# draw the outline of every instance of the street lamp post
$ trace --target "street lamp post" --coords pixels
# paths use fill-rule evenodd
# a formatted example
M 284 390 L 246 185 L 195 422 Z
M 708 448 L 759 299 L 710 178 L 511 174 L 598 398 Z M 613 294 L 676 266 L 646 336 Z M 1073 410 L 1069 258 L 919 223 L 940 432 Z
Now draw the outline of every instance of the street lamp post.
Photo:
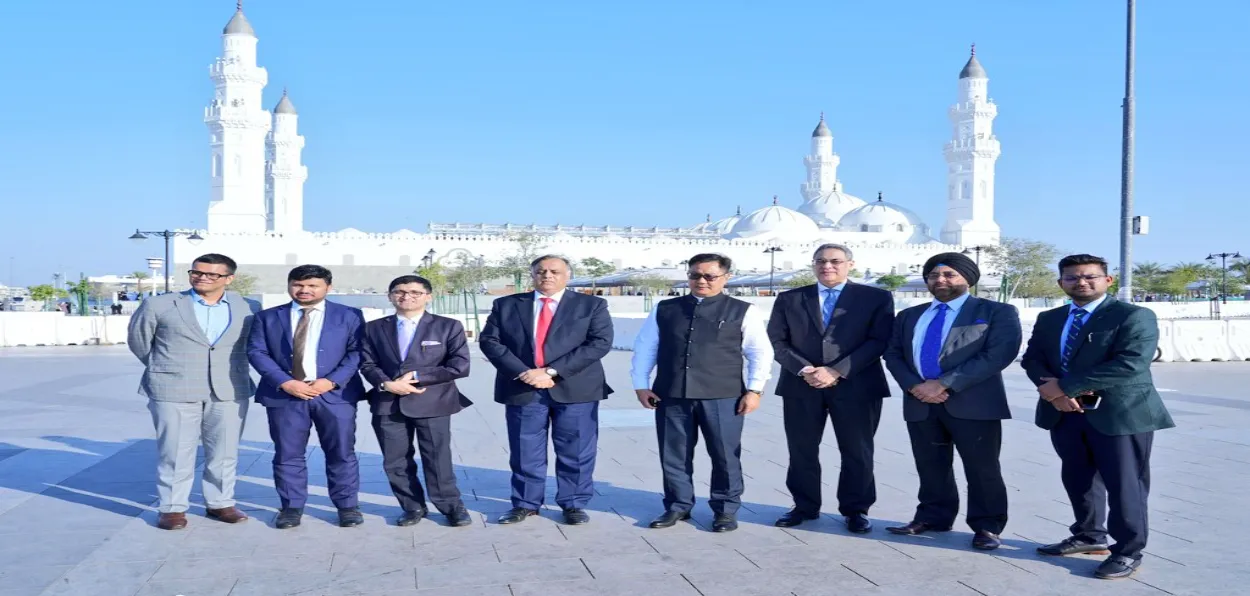
M 1133 194 L 1135 95 L 1134 91 L 1135 67 L 1135 0 L 1127 0 L 1127 15 L 1125 65 L 1125 94 L 1123 102 L 1121 173 L 1120 268 L 1120 298 L 1128 303 L 1132 301 L 1132 276 Z
M 422 259 L 423 267 L 429 267 L 433 264 L 434 258 L 438 255 L 434 249 L 430 249 L 424 256 Z
M 980 256 L 984 247 L 977 245 L 964 250 L 962 254 L 966 255 L 975 254 L 975 260 L 978 270 L 980 269 Z M 979 277 L 977 282 L 973 287 L 973 295 L 979 296 Z
M 764 250 L 763 252 L 770 254 L 770 271 L 769 280 L 770 296 L 775 296 L 774 280 L 775 266 L 775 254 L 784 250 L 778 246 L 773 246 Z
M 189 241 L 196 242 L 204 240 L 197 232 L 191 231 L 172 230 L 154 231 L 141 231 L 137 228 L 135 233 L 128 238 L 136 242 L 142 242 L 151 236 L 160 237 L 164 239 L 164 249 L 165 253 L 164 264 L 165 292 L 170 292 L 169 281 L 170 273 L 169 269 L 171 260 L 170 257 L 170 240 L 178 236 L 187 236 Z
M 1219 258 L 1221 262 L 1221 266 L 1222 274 L 1220 292 L 1221 302 L 1226 305 L 1227 301 L 1226 297 L 1227 289 L 1227 258 L 1238 259 L 1242 258 L 1239 252 L 1230 253 L 1226 252 L 1214 253 L 1209 255 L 1206 260 L 1214 263 L 1215 259 Z

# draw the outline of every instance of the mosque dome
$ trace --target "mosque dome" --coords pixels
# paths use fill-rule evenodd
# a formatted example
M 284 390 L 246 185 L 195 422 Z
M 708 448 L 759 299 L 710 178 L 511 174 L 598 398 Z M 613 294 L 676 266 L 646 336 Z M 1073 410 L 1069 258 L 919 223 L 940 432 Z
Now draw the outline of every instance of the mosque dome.
M 741 218 L 725 236 L 731 239 L 782 239 L 793 242 L 804 242 L 818 235 L 820 229 L 811 218 L 799 212 L 780 205 L 774 196 L 773 204 L 752 212 Z
M 741 208 L 739 207 L 734 215 L 712 222 L 707 230 L 721 235 L 725 235 L 731 232 L 734 227 L 741 218 Z
M 255 36 L 254 31 L 242 11 L 241 1 L 236 12 L 223 30 L 223 34 L 229 35 L 234 34 L 240 34 L 244 35 Z
M 297 111 L 290 100 L 284 88 L 283 94 L 279 102 L 274 109 L 274 114 L 286 114 L 297 115 Z
M 866 205 L 865 201 L 852 195 L 835 190 L 821 195 L 811 200 L 804 202 L 797 210 L 815 221 L 819 227 L 834 227 L 847 214 L 856 209 Z
M 903 243 L 912 242 L 927 238 L 928 228 L 918 215 L 898 205 L 884 201 L 879 192 L 878 200 L 855 209 L 848 213 L 839 220 L 837 227 L 841 231 L 852 232 L 879 233 L 883 235 L 883 240 Z

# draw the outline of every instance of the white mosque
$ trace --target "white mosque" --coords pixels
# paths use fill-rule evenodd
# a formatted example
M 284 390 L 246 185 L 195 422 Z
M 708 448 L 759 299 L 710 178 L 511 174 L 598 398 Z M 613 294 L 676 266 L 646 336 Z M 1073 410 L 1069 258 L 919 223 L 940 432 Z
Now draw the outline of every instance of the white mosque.
M 174 262 L 181 265 L 206 252 L 220 252 L 236 258 L 242 270 L 260 277 L 260 288 L 275 291 L 283 286 L 287 269 L 297 264 L 316 263 L 333 269 L 339 290 L 383 287 L 393 276 L 410 272 L 426 259 L 453 265 L 466 257 L 489 262 L 514 251 L 518 234 L 540 237 L 544 252 L 561 253 L 575 260 L 594 257 L 622 269 L 674 267 L 696 252 L 720 252 L 734 259 L 740 271 L 789 270 L 804 267 L 813 249 L 823 242 L 838 242 L 852 247 L 859 270 L 879 274 L 907 273 L 935 253 L 998 243 L 1000 230 L 994 219 L 994 167 L 1001 148 L 991 129 L 998 109 L 988 96 L 988 76 L 973 53 L 959 74 L 956 103 L 948 109 L 953 134 L 944 151 L 948 166 L 947 217 L 938 235 L 913 212 L 880 196 L 867 201 L 846 192 L 836 174 L 841 158 L 834 152 L 832 132 L 822 116 L 811 136 L 810 151 L 803 159 L 807 174 L 799 189 L 803 202 L 794 210 L 774 199 L 762 208 L 686 227 L 640 227 L 466 223 L 430 223 L 425 233 L 405 229 L 374 234 L 350 228 L 331 232 L 305 231 L 303 186 L 309 174 L 300 157 L 306 140 L 297 132 L 298 112 L 285 90 L 271 113 L 263 108 L 262 97 L 269 73 L 257 64 L 257 36 L 243 13 L 241 4 L 222 32 L 223 54 L 208 68 L 216 91 L 203 116 L 210 133 L 212 193 L 202 240 L 175 239 Z

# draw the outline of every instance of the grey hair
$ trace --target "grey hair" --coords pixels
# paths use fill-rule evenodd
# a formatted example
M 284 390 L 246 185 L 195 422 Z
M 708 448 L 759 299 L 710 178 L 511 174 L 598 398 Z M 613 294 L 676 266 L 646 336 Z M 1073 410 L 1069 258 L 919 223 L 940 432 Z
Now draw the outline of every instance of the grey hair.
M 825 243 L 816 248 L 811 259 L 815 260 L 821 252 L 831 249 L 837 249 L 844 253 L 845 257 L 848 261 L 854 260 L 853 253 L 851 249 L 845 245 L 837 243 Z
M 573 268 L 572 264 L 568 258 L 561 255 L 553 254 L 546 254 L 538 257 L 531 261 L 530 266 L 531 275 L 535 272 L 541 262 L 546 260 L 557 259 L 563 261 L 571 275 Z

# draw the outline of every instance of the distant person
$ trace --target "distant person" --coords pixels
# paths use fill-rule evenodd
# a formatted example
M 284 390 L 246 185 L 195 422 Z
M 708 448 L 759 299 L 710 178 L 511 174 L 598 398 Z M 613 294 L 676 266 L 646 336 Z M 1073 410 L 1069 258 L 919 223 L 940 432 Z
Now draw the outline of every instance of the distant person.
M 357 373 L 360 369 L 364 322 L 361 310 L 324 300 L 332 286 L 332 272 L 318 265 L 304 265 L 293 268 L 288 275 L 288 292 L 293 301 L 259 312 L 248 341 L 248 359 L 261 377 L 256 400 L 267 409 L 270 435 L 275 447 L 273 462 L 274 479 L 281 506 L 274 525 L 281 530 L 299 526 L 308 496 L 308 476 L 306 455 L 311 430 L 315 427 L 325 459 L 329 498 L 337 509 L 340 527 L 353 527 L 365 523 L 358 505 L 359 469 L 355 446 L 357 402 L 365 396 L 364 385 Z
M 590 522 L 585 509 L 594 494 L 593 477 L 597 451 L 599 402 L 613 392 L 606 382 L 601 360 L 612 350 L 613 328 L 606 300 L 565 290 L 571 275 L 571 265 L 565 257 L 544 254 L 529 264 L 535 290 L 496 299 L 478 340 L 482 352 L 496 369 L 494 400 L 505 405 L 510 456 L 512 509 L 497 519 L 499 524 L 515 524 L 537 514 L 545 501 L 549 435 L 556 459 L 556 504 L 561 507 L 565 524 L 578 525 Z
M 1050 431 L 1051 441 L 1061 461 L 1061 478 L 1076 517 L 1068 539 L 1036 549 L 1044 555 L 1109 554 L 1094 573 L 1104 580 L 1130 577 L 1140 566 L 1148 535 L 1147 502 L 1150 483 L 1149 463 L 1154 432 L 1176 426 L 1155 387 L 1150 370 L 1160 336 L 1155 313 L 1148 309 L 1118 300 L 1106 293 L 1113 280 L 1105 259 L 1087 254 L 1065 256 L 1059 263 L 1059 285 L 1071 299 L 1071 304 L 1039 314 L 1021 364 L 1041 395 L 1036 410 L 1036 425 Z M 1108 530 L 1117 543 L 1107 545 Z
M 1000 465 L 1003 420 L 1011 417 L 1002 371 L 1011 365 L 1019 353 L 1023 337 L 1018 310 L 1012 305 L 978 298 L 968 293 L 981 277 L 975 261 L 957 252 L 937 254 L 926 261 L 921 273 L 934 300 L 906 309 L 897 315 L 889 348 L 884 355 L 885 363 L 900 386 L 907 392 L 902 405 L 919 481 L 918 506 L 910 524 L 886 528 L 894 534 L 911 535 L 950 530 L 959 514 L 960 498 L 953 468 L 954 451 L 959 451 L 967 481 L 967 522 L 974 532 L 972 547 L 991 551 L 1002 545 L 1000 537 L 1008 518 L 1008 496 Z
M 184 528 L 195 471 L 197 447 L 202 444 L 204 451 L 202 490 L 208 517 L 228 523 L 244 522 L 248 516 L 235 507 L 234 493 L 239 442 L 248 408 L 248 401 L 254 393 L 245 347 L 259 304 L 227 289 L 236 271 L 236 262 L 222 254 L 206 254 L 195 259 L 188 273 L 191 289 L 142 302 L 128 324 L 128 347 L 145 366 L 138 393 L 149 398 L 148 407 L 155 425 L 157 454 L 158 527 L 169 531 Z
M 414 525 L 426 516 L 426 489 L 431 501 L 452 526 L 467 526 L 473 522 L 463 503 L 456 481 L 451 448 L 451 416 L 473 403 L 457 389 L 456 380 L 469 377 L 471 356 L 463 325 L 460 321 L 426 312 L 426 307 L 432 299 L 432 285 L 426 278 L 406 274 L 390 282 L 388 296 L 397 313 L 367 323 L 362 349 L 361 374 L 374 386 L 368 397 L 373 413 L 372 425 L 382 452 L 383 466 L 392 490 L 404 512 L 397 521 L 398 526 Z M 414 457 L 419 450 L 426 484 L 424 491 L 417 477 L 417 465 Z
M 631 376 L 636 395 L 643 407 L 654 410 L 663 481 L 663 513 L 648 524 L 652 528 L 667 528 L 690 517 L 694 504 L 693 457 L 701 433 L 711 461 L 709 508 L 714 512 L 713 532 L 735 531 L 744 483 L 741 465 L 741 440 L 746 416 L 757 409 L 770 372 L 773 356 L 763 312 L 756 306 L 723 293 L 732 269 L 732 261 L 724 255 L 706 253 L 693 256 L 688 261 L 689 295 L 660 301 L 645 321 L 634 342 Z

